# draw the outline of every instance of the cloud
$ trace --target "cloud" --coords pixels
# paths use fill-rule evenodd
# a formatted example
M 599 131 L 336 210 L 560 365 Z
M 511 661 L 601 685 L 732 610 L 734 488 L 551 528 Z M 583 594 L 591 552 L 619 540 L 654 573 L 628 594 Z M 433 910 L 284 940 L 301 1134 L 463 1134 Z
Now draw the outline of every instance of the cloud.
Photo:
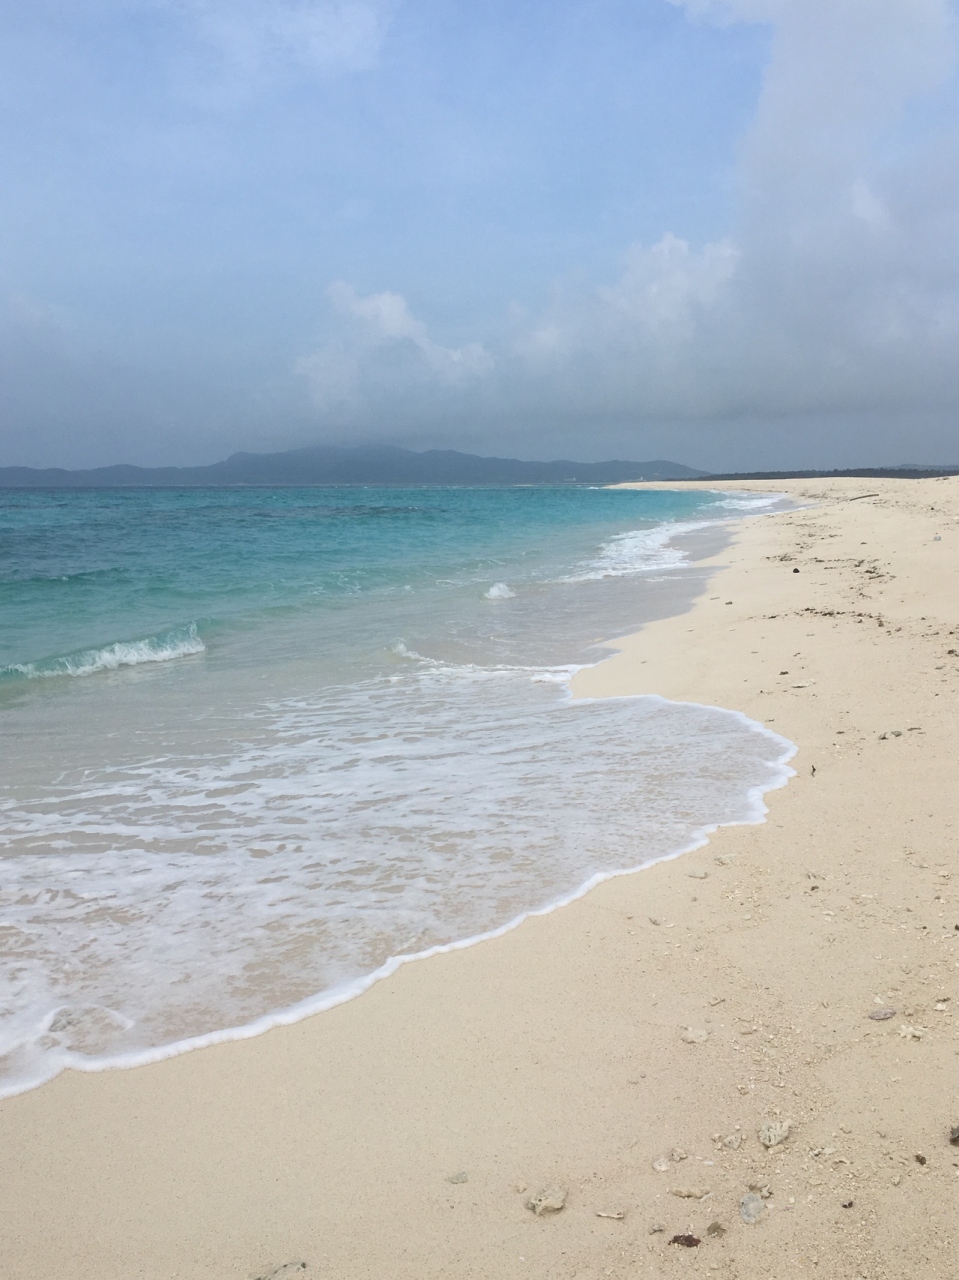
M 648 248 L 637 243 L 626 252 L 623 273 L 612 285 L 598 285 L 589 297 L 557 298 L 552 308 L 515 342 L 515 351 L 532 359 L 556 355 L 567 357 L 602 329 L 604 342 L 621 343 L 628 333 L 630 344 L 662 349 L 692 340 L 704 313 L 714 305 L 721 290 L 735 272 L 739 252 L 728 240 L 706 245 L 699 253 L 672 233 L 667 233 L 658 243 Z
M 897 411 L 959 410 L 959 170 L 955 122 L 946 111 L 947 129 L 911 122 L 909 111 L 935 93 L 956 68 L 955 22 L 946 0 L 675 0 L 693 17 L 723 22 L 760 21 L 772 24 L 772 51 L 752 124 L 742 141 L 736 175 L 737 209 L 731 234 L 697 247 L 671 232 L 652 245 L 635 244 L 625 252 L 620 274 L 610 282 L 556 288 L 549 304 L 531 316 L 519 306 L 500 332 L 457 349 L 437 346 L 395 293 L 360 298 L 342 284 L 331 292 L 339 312 L 362 333 L 326 347 L 301 365 L 318 391 L 318 404 L 349 400 L 360 420 L 365 396 L 380 403 L 391 384 L 399 402 L 417 369 L 416 413 L 424 412 L 423 386 L 430 381 L 443 390 L 444 412 L 454 391 L 462 413 L 524 421 L 632 422 Z M 402 346 L 407 352 L 403 362 L 373 358 Z
M 391 6 L 388 0 L 180 0 L 180 8 L 196 23 L 202 36 L 241 72 L 261 72 L 282 64 L 302 66 L 312 71 L 362 71 L 375 65 L 386 32 Z
M 740 21 L 751 22 L 773 22 L 782 16 L 791 0 L 668 0 L 668 2 L 686 11 L 689 16 L 695 19 L 705 19 L 724 25 Z
M 787 414 L 898 405 L 959 405 L 959 384 L 953 352 L 959 337 L 959 241 L 952 220 L 959 211 L 959 185 L 939 175 L 956 172 L 956 132 L 931 140 L 902 137 L 904 114 L 916 96 L 935 91 L 955 67 L 955 22 L 945 0 L 728 0 L 714 5 L 685 0 L 692 14 L 774 24 L 772 52 L 753 122 L 742 144 L 737 179 L 739 202 L 734 235 L 695 253 L 667 237 L 656 250 L 631 249 L 621 279 L 577 308 L 606 314 L 575 341 L 566 338 L 567 353 L 597 371 L 587 395 L 602 398 L 622 411 L 679 415 Z M 608 345 L 612 321 L 624 316 L 617 357 L 606 361 L 591 333 Z M 559 334 L 583 326 L 568 305 L 546 321 Z M 664 299 L 683 320 L 663 323 Z
M 537 452 L 630 450 L 637 435 L 671 441 L 677 424 L 790 423 L 928 419 L 950 424 L 959 414 L 959 104 L 954 0 L 672 0 L 672 18 L 716 27 L 684 34 L 664 77 L 687 113 L 707 93 L 689 77 L 728 76 L 716 96 L 716 148 L 679 154 L 662 97 L 650 97 L 661 131 L 634 174 L 621 174 L 625 152 L 601 172 L 579 162 L 619 114 L 588 117 L 574 68 L 582 41 L 564 51 L 561 78 L 548 57 L 526 61 L 494 5 L 483 58 L 476 59 L 475 27 L 452 22 L 443 40 L 408 7 L 401 55 L 358 83 L 343 75 L 379 65 L 396 0 L 40 0 L 17 10 L 6 55 L 17 136 L 6 204 L 2 290 L 55 299 L 59 305 L 0 301 L 0 428 L 25 458 L 47 422 L 51 460 L 58 440 L 118 440 L 131 420 L 145 440 L 209 440 L 215 412 L 231 447 L 297 443 L 315 436 L 463 442 Z M 334 278 L 322 340 L 309 341 L 315 271 Z M 717 171 L 746 92 L 757 95 L 724 184 Z M 475 135 L 504 166 L 482 163 L 463 180 Z M 374 284 L 357 290 L 352 263 L 389 264 Z M 621 232 L 630 207 L 644 220 L 642 237 Z M 470 81 L 462 102 L 438 73 Z M 498 78 L 509 53 L 521 92 Z M 732 29 L 736 24 L 763 24 L 762 38 Z M 605 42 L 587 66 L 607 69 Z M 688 198 L 692 174 L 703 174 L 703 191 Z M 758 90 L 754 62 L 769 49 Z M 656 208 L 686 209 L 659 223 Z M 646 74 L 616 61 L 615 75 Z M 615 46 L 632 49 L 632 24 Z
M 521 318 L 498 363 L 504 395 L 522 400 L 529 414 L 546 405 L 551 412 L 574 413 L 590 418 L 633 414 L 638 407 L 646 414 L 698 413 L 709 409 L 693 365 L 702 352 L 702 337 L 722 307 L 739 264 L 739 251 L 728 239 L 696 249 L 669 232 L 654 246 L 633 245 L 626 253 L 622 273 L 612 284 L 558 290 L 547 310 L 527 323 Z
M 340 335 L 299 360 L 295 369 L 308 380 L 315 404 L 322 409 L 355 406 L 363 400 L 427 384 L 443 389 L 458 388 L 474 382 L 490 371 L 493 362 L 482 345 L 475 342 L 457 347 L 444 346 L 431 338 L 426 325 L 413 316 L 403 295 L 387 291 L 362 297 L 348 284 L 339 280 L 328 287 L 328 296 L 342 324 Z

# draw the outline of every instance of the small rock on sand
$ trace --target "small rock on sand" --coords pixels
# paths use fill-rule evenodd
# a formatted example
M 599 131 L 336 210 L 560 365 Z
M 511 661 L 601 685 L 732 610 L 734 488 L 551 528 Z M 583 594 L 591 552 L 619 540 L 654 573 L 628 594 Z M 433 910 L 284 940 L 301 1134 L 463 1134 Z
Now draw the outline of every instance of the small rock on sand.
M 787 1120 L 770 1122 L 762 1126 L 758 1132 L 758 1137 L 761 1144 L 769 1150 L 781 1144 L 789 1135 L 791 1127 L 791 1122 Z
M 677 1187 L 670 1189 L 670 1194 L 679 1198 L 702 1200 L 710 1194 L 710 1188 L 694 1187 Z
M 698 1247 L 702 1241 L 697 1237 L 688 1233 L 674 1235 L 670 1240 L 669 1243 L 689 1248 Z
M 698 1044 L 705 1043 L 708 1038 L 709 1033 L 704 1029 L 699 1029 L 691 1027 L 686 1027 L 681 1030 L 680 1038 L 683 1042 L 689 1044 Z
M 447 1181 L 452 1184 L 456 1185 L 468 1182 L 468 1174 L 464 1171 L 460 1171 L 448 1177 Z
M 749 1192 L 740 1199 L 740 1214 L 743 1222 L 748 1225 L 754 1225 L 759 1219 L 765 1210 L 765 1205 L 761 1197 L 753 1192 Z
M 959 1123 L 950 1129 L 949 1143 L 955 1146 L 959 1146 Z
M 722 1238 L 726 1233 L 726 1228 L 718 1221 L 712 1221 L 707 1228 L 707 1235 L 713 1238 Z
M 722 1145 L 728 1149 L 733 1150 L 738 1150 L 742 1142 L 742 1135 L 738 1133 L 733 1133 L 722 1139 Z
M 668 1154 L 661 1154 L 654 1158 L 652 1162 L 652 1167 L 655 1172 L 669 1172 L 671 1165 L 671 1161 Z
M 868 1014 L 869 1018 L 876 1021 L 885 1021 L 894 1017 L 897 1011 L 895 1009 L 883 1007 L 875 1009 Z
M 536 1216 L 541 1216 L 560 1212 L 564 1208 L 567 1196 L 567 1189 L 556 1186 L 550 1186 L 545 1188 L 527 1202 L 527 1206 Z

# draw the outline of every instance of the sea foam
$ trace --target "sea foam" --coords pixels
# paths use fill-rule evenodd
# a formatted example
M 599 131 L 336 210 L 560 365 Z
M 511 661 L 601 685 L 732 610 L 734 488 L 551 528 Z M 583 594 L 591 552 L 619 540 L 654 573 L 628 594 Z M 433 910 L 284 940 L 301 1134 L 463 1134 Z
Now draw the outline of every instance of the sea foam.
M 22 559 L 9 558 L 2 583 L 5 679 L 26 682 L 0 722 L 9 765 L 0 777 L 1 869 L 0 1094 L 28 1089 L 69 1066 L 86 1071 L 153 1060 L 220 1040 L 245 1037 L 348 999 L 407 960 L 494 936 L 535 912 L 551 911 L 603 879 L 694 848 L 718 824 L 761 821 L 764 792 L 787 779 L 792 745 L 737 713 L 650 697 L 573 701 L 568 685 L 596 638 L 642 624 L 647 590 L 691 563 L 675 540 L 752 510 L 752 496 L 553 491 L 430 491 L 408 496 L 339 490 L 318 495 L 302 492 L 159 493 L 24 497 Z M 186 602 L 218 638 L 215 662 L 173 661 L 205 652 L 196 624 L 94 647 L 81 647 L 93 622 L 101 635 L 136 635 L 144 603 L 176 618 Z M 130 678 L 141 664 L 165 664 L 163 679 Z M 117 679 L 52 681 L 115 671 Z M 61 656 L 33 660 L 48 646 Z
M 595 558 L 564 580 L 570 582 L 585 581 L 680 568 L 690 563 L 688 556 L 682 548 L 675 545 L 675 538 L 718 526 L 718 521 L 699 520 L 674 523 L 629 531 L 616 535 L 603 546 Z
M 737 713 L 649 697 L 573 701 L 567 691 L 570 669 L 485 669 L 411 659 L 406 674 L 279 704 L 260 714 L 247 739 L 226 753 L 193 760 L 148 760 L 50 789 L 32 804 L 6 804 L 1 815 L 18 876 L 0 886 L 4 923 L 22 939 L 17 961 L 0 979 L 0 1030 L 0 1093 L 26 1089 L 67 1066 L 88 1069 L 148 1060 L 216 1039 L 245 1035 L 348 997 L 403 958 L 482 937 L 574 897 L 592 883 L 695 847 L 717 824 L 760 821 L 763 792 L 786 781 L 791 744 Z
M 120 641 L 97 648 L 90 648 L 29 663 L 16 663 L 0 669 L 0 680 L 21 678 L 33 680 L 63 676 L 80 677 L 147 663 L 159 663 L 205 652 L 205 646 L 198 633 L 196 624 L 192 623 L 185 627 L 175 628 L 154 636 L 128 641 Z
M 598 555 L 564 580 L 571 582 L 617 577 L 684 568 L 690 564 L 689 553 L 676 541 L 684 536 L 722 527 L 729 519 L 728 513 L 761 515 L 782 504 L 788 499 L 785 494 L 745 493 L 716 491 L 711 494 L 718 518 L 666 522 L 624 532 L 615 536 L 601 547 Z

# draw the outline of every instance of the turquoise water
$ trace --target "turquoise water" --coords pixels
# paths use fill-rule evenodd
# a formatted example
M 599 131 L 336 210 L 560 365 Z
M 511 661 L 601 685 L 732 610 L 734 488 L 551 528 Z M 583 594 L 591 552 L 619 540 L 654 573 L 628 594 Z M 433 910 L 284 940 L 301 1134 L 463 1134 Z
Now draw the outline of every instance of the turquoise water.
M 345 998 L 405 957 L 476 938 L 571 897 L 598 878 L 680 852 L 720 822 L 759 820 L 762 791 L 785 780 L 789 744 L 733 712 L 641 698 L 573 702 L 567 684 L 577 666 L 603 658 L 602 641 L 683 606 L 701 575 L 692 557 L 703 539 L 721 537 L 729 520 L 775 503 L 720 494 L 577 489 L 344 489 L 6 492 L 0 495 L 0 814 L 3 838 L 0 872 L 0 1092 L 30 1087 L 69 1065 L 88 1069 L 149 1059 L 227 1035 L 248 1034 Z
M 198 651 L 213 636 L 220 645 L 256 633 L 264 645 L 286 647 L 300 627 L 326 629 L 352 625 L 354 613 L 390 634 L 408 629 L 427 608 L 431 638 L 437 610 L 447 613 L 450 632 L 472 643 L 471 627 L 479 631 L 500 621 L 475 603 L 504 576 L 509 590 L 533 590 L 575 575 L 593 580 L 671 564 L 679 558 L 657 546 L 657 527 L 730 514 L 722 495 L 555 488 L 551 489 L 343 489 L 43 492 L 7 491 L 0 509 L 0 682 L 116 665 Z M 614 541 L 634 530 L 651 537 Z

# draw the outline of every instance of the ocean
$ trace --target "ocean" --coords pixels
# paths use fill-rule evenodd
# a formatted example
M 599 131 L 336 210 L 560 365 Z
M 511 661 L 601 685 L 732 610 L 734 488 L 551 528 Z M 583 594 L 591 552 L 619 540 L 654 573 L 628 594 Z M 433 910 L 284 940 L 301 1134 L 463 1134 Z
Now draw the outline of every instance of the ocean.
M 63 1070 L 131 1065 L 295 1020 L 357 994 L 406 959 L 489 936 L 571 900 L 600 880 L 691 849 L 719 824 L 761 821 L 764 792 L 786 781 L 792 744 L 735 711 L 646 697 L 573 700 L 568 686 L 575 671 L 608 655 L 608 640 L 685 608 L 707 578 L 696 557 L 721 545 L 732 521 L 778 508 L 779 499 L 749 494 L 557 488 L 354 488 L 0 491 L 0 1097 L 38 1085 Z

